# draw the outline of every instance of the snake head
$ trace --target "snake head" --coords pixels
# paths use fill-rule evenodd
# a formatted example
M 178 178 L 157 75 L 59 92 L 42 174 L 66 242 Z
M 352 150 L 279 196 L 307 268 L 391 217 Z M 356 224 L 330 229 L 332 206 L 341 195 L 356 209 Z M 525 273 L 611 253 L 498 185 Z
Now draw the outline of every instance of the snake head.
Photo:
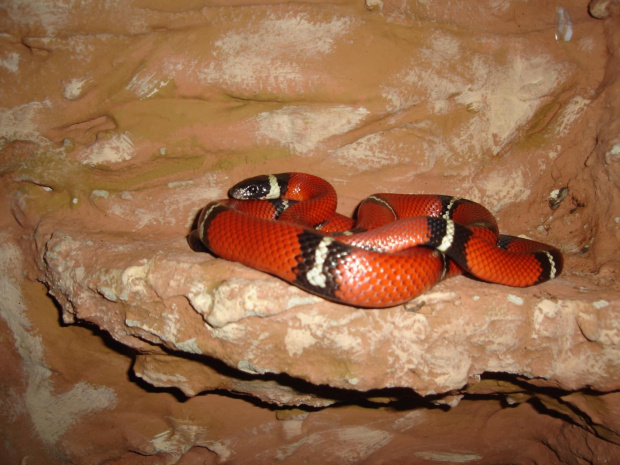
M 228 192 L 229 197 L 241 200 L 267 200 L 279 198 L 281 194 L 280 184 L 277 175 L 273 175 L 262 175 L 246 179 L 234 185 Z

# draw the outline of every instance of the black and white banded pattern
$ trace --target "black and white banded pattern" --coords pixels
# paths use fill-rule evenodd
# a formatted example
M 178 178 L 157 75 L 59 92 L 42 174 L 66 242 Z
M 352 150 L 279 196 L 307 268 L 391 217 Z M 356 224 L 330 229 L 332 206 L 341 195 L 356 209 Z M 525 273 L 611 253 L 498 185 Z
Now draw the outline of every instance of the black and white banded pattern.
M 206 248 L 209 249 L 210 245 L 208 240 L 208 236 L 207 232 L 211 223 L 215 218 L 219 214 L 223 212 L 228 210 L 228 207 L 220 203 L 215 202 L 206 206 L 202 211 L 199 217 L 197 226 L 198 236 L 199 239 Z
M 436 248 L 440 252 L 446 254 L 459 263 L 466 264 L 467 260 L 465 247 L 469 239 L 473 233 L 469 229 L 458 224 L 451 220 L 442 218 L 428 217 L 427 220 L 430 231 L 430 237 L 429 242 L 425 245 Z
M 338 241 L 332 237 L 319 235 L 308 230 L 298 234 L 299 246 L 302 252 L 297 258 L 298 263 L 294 271 L 297 277 L 296 284 L 301 287 L 313 292 L 335 298 L 335 294 L 338 289 L 338 284 L 336 280 L 338 276 L 337 268 L 344 258 L 351 254 L 351 247 Z
M 557 267 L 556 263 L 559 261 L 555 258 L 553 253 L 549 251 L 535 252 L 535 256 L 541 265 L 542 271 L 536 284 L 555 278 L 557 274 Z

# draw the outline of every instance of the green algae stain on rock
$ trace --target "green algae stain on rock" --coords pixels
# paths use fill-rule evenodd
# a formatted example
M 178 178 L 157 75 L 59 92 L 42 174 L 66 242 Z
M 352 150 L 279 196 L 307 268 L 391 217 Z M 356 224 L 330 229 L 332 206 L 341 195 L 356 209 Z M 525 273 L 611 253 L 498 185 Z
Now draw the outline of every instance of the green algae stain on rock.
M 221 156 L 210 166 L 210 170 L 218 170 L 227 171 L 239 166 L 247 165 L 269 160 L 286 158 L 291 156 L 290 152 L 284 148 L 278 147 L 257 147 L 253 150 L 241 153 L 237 153 Z

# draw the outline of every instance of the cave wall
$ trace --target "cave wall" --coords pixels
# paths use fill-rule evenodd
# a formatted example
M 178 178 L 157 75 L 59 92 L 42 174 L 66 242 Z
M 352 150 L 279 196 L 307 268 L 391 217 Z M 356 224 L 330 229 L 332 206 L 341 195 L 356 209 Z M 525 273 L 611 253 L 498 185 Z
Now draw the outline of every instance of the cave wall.
M 620 455 L 620 310 L 619 108 L 620 5 L 618 1 L 485 1 L 459 2 L 366 0 L 330 2 L 127 2 L 120 4 L 93 0 L 80 3 L 8 2 L 3 5 L 0 59 L 0 160 L 2 223 L 0 249 L 0 349 L 3 361 L 0 406 L 3 463 L 92 464 L 340 463 L 603 464 Z M 461 276 L 447 280 L 408 304 L 382 310 L 364 310 L 324 301 L 271 276 L 190 249 L 185 239 L 199 210 L 209 201 L 225 197 L 228 187 L 247 176 L 288 171 L 309 172 L 329 180 L 339 193 L 339 212 L 350 216 L 358 202 L 374 192 L 440 193 L 478 200 L 496 215 L 502 232 L 553 244 L 565 253 L 565 270 L 558 279 L 524 290 L 489 284 Z

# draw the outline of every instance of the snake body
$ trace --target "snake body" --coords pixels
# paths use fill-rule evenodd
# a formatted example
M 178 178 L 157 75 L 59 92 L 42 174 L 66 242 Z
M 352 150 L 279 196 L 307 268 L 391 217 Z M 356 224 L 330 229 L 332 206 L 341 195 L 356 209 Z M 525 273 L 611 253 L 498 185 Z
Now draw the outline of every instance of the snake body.
M 510 286 L 523 287 L 538 284 L 558 276 L 563 269 L 563 257 L 558 249 L 546 244 L 512 236 L 500 235 L 495 218 L 486 208 L 472 201 L 450 196 L 434 195 L 374 194 L 363 201 L 358 208 L 356 221 L 336 213 L 337 195 L 332 185 L 317 176 L 301 173 L 284 173 L 253 177 L 237 184 L 228 192 L 231 198 L 210 203 L 200 212 L 196 229 L 189 235 L 192 243 L 199 242 L 215 255 L 277 276 L 307 291 L 333 301 L 358 307 L 377 308 L 394 306 L 411 300 L 445 278 L 463 273 L 469 274 L 481 280 Z

